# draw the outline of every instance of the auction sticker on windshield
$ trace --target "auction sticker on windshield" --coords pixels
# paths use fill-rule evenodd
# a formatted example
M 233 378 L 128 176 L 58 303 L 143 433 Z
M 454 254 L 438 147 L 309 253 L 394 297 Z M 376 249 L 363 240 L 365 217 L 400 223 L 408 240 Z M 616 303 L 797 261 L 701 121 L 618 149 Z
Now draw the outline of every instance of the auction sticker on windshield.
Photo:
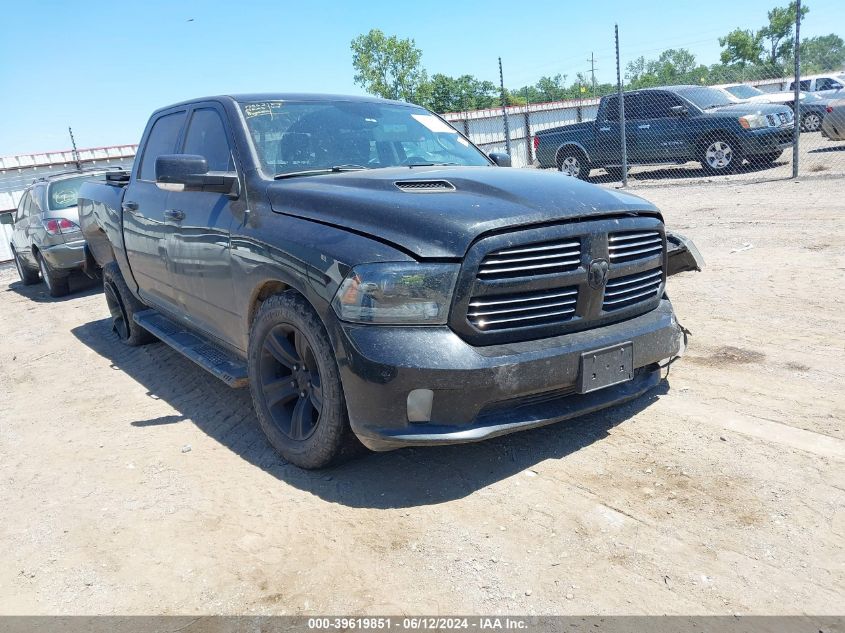
M 431 131 L 437 133 L 447 133 L 456 134 L 455 130 L 436 116 L 428 114 L 411 114 L 412 117 Z

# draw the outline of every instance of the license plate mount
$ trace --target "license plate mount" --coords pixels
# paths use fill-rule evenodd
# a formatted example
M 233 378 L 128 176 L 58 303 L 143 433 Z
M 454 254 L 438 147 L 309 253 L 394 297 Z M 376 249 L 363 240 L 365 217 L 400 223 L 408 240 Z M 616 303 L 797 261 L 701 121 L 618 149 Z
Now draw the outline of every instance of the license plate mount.
M 633 343 L 629 341 L 603 348 L 582 353 L 580 357 L 580 363 L 577 386 L 578 393 L 588 393 L 631 380 L 633 376 Z

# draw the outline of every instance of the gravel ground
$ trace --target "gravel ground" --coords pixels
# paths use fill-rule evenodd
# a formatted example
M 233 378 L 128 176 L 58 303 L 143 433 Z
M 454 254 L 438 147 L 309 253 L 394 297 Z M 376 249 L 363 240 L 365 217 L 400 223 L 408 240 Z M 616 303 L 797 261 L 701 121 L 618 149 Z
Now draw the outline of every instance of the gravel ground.
M 197 613 L 354 614 L 512 613 L 517 614 L 762 614 L 837 613 L 845 602 L 845 370 L 844 364 L 845 210 L 841 179 L 809 181 L 649 187 L 638 192 L 663 208 L 669 226 L 695 239 L 709 265 L 705 272 L 672 278 L 668 287 L 680 319 L 693 333 L 688 352 L 656 391 L 622 407 L 557 425 L 463 447 L 408 449 L 365 457 L 328 471 L 304 472 L 277 459 L 258 430 L 246 391 L 233 391 L 162 344 L 126 349 L 110 334 L 100 287 L 88 285 L 63 300 L 50 299 L 42 285 L 23 287 L 10 267 L 0 271 L 0 503 L 0 614 L 193 614 Z

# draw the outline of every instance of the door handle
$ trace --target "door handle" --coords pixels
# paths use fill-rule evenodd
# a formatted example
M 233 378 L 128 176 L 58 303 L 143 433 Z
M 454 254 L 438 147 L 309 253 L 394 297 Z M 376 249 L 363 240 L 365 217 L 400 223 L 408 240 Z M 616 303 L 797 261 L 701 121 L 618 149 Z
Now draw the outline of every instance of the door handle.
M 603 127 L 598 130 L 602 132 L 607 132 L 611 130 L 611 128 L 609 127 Z
M 169 220 L 180 221 L 185 218 L 185 214 L 183 211 L 175 209 L 168 209 L 164 211 L 164 215 L 165 219 Z
M 643 125 L 638 125 L 638 129 L 650 129 L 650 124 L 645 124 Z
M 139 206 L 137 202 L 131 201 L 124 201 L 121 206 L 124 211 L 130 212 L 134 212 L 138 210 Z

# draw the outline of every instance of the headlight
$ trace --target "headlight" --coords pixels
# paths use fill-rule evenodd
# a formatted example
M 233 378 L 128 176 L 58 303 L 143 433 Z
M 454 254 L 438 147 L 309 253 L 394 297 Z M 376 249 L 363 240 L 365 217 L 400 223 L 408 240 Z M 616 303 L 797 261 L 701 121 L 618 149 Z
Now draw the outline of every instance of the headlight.
M 746 129 L 754 129 L 767 127 L 768 123 L 766 117 L 761 114 L 757 113 L 744 116 L 738 119 L 741 126 Z
M 459 265 L 406 263 L 376 263 L 356 266 L 340 286 L 332 303 L 334 310 L 342 320 L 354 322 L 389 324 L 419 324 L 430 325 L 446 323 L 453 290 L 459 270 Z

